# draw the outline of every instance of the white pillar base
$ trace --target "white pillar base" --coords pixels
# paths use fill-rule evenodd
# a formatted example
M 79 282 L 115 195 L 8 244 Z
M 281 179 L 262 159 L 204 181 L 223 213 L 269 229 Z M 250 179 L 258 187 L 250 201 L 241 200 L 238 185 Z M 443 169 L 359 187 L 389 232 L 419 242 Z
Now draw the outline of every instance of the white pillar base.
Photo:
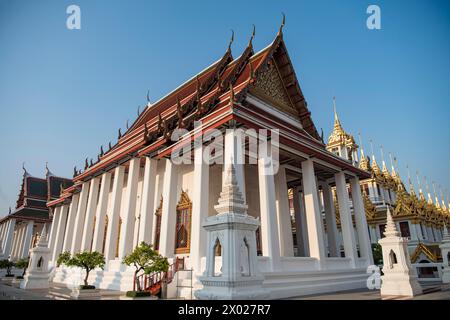
M 388 275 L 385 275 L 381 277 L 382 284 L 380 292 L 382 297 L 385 296 L 407 296 L 411 297 L 422 294 L 423 292 L 421 287 L 417 280 L 417 277 L 404 272 L 404 270 L 400 270 L 396 271 L 390 271 Z

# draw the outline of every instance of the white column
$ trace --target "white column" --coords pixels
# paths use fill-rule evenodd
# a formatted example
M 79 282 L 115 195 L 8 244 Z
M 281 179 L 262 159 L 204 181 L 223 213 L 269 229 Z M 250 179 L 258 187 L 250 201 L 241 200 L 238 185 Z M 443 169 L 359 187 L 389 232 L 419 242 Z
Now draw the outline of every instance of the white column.
M 93 242 L 92 251 L 102 252 L 103 246 L 104 234 L 106 214 L 107 214 L 108 197 L 110 189 L 111 177 L 111 173 L 106 172 L 102 174 L 100 190 L 99 198 L 96 213 L 96 221 Z
M 152 237 L 153 223 L 153 216 L 156 210 L 155 205 L 155 195 L 157 180 L 156 181 L 157 164 L 157 160 L 151 159 L 150 157 L 146 157 L 145 164 L 143 182 L 142 200 L 141 204 L 139 234 L 138 244 L 143 241 L 148 244 L 151 244 L 153 241 Z
M 18 258 L 21 246 L 22 246 L 23 241 L 24 229 L 23 224 L 20 224 L 16 231 L 15 239 L 14 240 L 14 244 L 11 257 L 14 259 L 14 260 Z
M 5 240 L 5 236 L 8 223 L 8 220 L 0 225 L 0 255 L 3 251 Z
M 160 242 L 159 249 L 159 253 L 164 256 L 169 258 L 174 256 L 175 247 L 176 207 L 177 202 L 178 166 L 174 164 L 167 158 L 165 169 L 163 191 L 163 204 L 162 208 Z
M 245 202 L 246 202 L 245 175 L 244 177 L 244 153 L 243 134 L 243 130 L 239 129 L 227 129 L 225 135 L 224 150 L 225 148 L 224 160 L 223 173 L 225 173 L 230 163 L 234 163 L 236 174 L 236 178 L 238 182 L 239 187 Z M 222 176 L 222 181 L 224 181 L 224 176 Z
M 83 232 L 87 203 L 88 199 L 89 187 L 89 182 L 84 182 L 82 185 L 82 190 L 81 190 L 79 202 L 75 220 L 74 228 L 74 232 L 72 240 L 71 250 L 71 254 L 78 253 L 81 249 L 81 243 Z
M 120 260 L 128 254 L 132 252 L 133 248 L 133 241 L 136 217 L 136 211 L 137 193 L 139 176 L 140 168 L 140 158 L 134 158 L 130 160 L 128 174 L 126 192 L 125 190 L 124 207 L 123 206 L 124 213 L 120 240 L 119 247 L 119 258 Z
M 191 236 L 190 257 L 194 274 L 199 275 L 201 272 L 201 261 L 202 257 L 206 256 L 206 232 L 204 228 L 202 228 L 202 222 L 208 217 L 209 201 L 209 164 L 205 161 L 203 161 L 203 147 L 201 143 L 194 148 L 194 166 L 192 210 L 191 229 Z
M 331 257 L 338 257 L 338 249 L 337 244 L 338 242 L 337 237 L 338 235 L 336 221 L 334 204 L 333 197 L 330 185 L 327 183 L 323 183 L 322 186 L 324 202 L 325 218 L 326 219 L 327 231 L 328 246 Z
M 57 229 L 61 215 L 60 213 L 62 208 L 62 206 L 57 207 L 49 209 L 53 211 L 53 216 L 51 229 L 49 237 L 48 247 L 50 250 L 50 252 L 53 252 L 55 245 L 55 241 L 56 237 Z
M 61 206 L 59 213 L 60 217 L 58 221 L 58 225 L 56 225 L 51 229 L 55 229 L 55 242 L 53 248 L 51 252 L 52 256 L 51 260 L 55 262 L 62 251 L 63 249 L 63 243 L 65 240 L 65 233 L 69 230 L 67 229 L 71 229 L 67 222 L 68 217 L 69 205 L 65 204 Z M 72 204 L 69 206 L 72 207 Z M 67 223 L 67 228 L 66 226 Z
M 294 256 L 293 245 L 293 241 L 291 219 L 289 208 L 289 201 L 287 189 L 287 185 L 285 167 L 281 166 L 280 167 L 278 172 L 275 176 L 275 191 L 276 199 L 277 219 L 278 231 L 280 238 L 280 256 Z
M 91 251 L 91 246 L 93 234 L 94 222 L 94 218 L 97 205 L 99 185 L 100 183 L 100 179 L 98 176 L 97 178 L 93 178 L 90 182 L 88 201 L 87 206 L 85 219 L 84 223 L 82 240 L 81 245 L 81 251 Z
M 414 227 L 415 227 L 418 240 L 420 241 L 424 240 L 424 235 L 423 237 L 421 226 L 421 222 L 419 221 L 418 223 L 411 225 Z
M 67 252 L 71 250 L 72 241 L 73 237 L 75 220 L 78 207 L 78 206 L 80 195 L 79 193 L 72 195 L 72 199 L 69 207 L 67 221 L 66 225 L 68 226 L 63 229 L 64 238 L 62 251 Z
M 359 179 L 358 177 L 350 178 L 350 182 L 352 193 L 353 204 L 355 220 L 356 229 L 358 237 L 359 248 L 360 252 L 360 256 L 367 259 L 368 264 L 373 265 L 373 259 L 370 238 L 369 240 L 368 227 L 366 217 L 365 210 L 362 198 Z
M 29 252 L 31 244 L 31 240 L 33 235 L 33 231 L 34 223 L 32 220 L 28 222 L 26 227 L 24 239 L 24 242 L 21 254 L 21 258 L 26 258 L 29 256 Z
M 419 241 L 419 239 L 416 231 L 415 224 L 410 221 L 407 221 L 409 227 L 410 235 L 410 240 L 415 241 Z
M 124 179 L 124 175 L 125 167 L 121 166 L 115 167 L 112 195 L 112 202 L 111 209 L 109 209 L 109 216 L 108 225 L 105 248 L 105 252 L 104 256 L 106 261 L 115 259 L 119 224 L 122 193 Z
M 280 260 L 280 251 L 279 236 L 278 232 L 275 196 L 275 185 L 273 171 L 272 157 L 268 154 L 267 149 L 262 150 L 261 146 L 258 155 L 259 194 L 260 196 L 261 237 L 262 251 L 264 256 L 268 256 L 270 259 L 270 268 L 273 271 L 279 268 Z
M 309 255 L 308 246 L 308 238 L 306 222 L 306 215 L 304 205 L 303 194 L 300 192 L 298 187 L 295 187 L 293 194 L 293 203 L 295 215 L 296 227 L 296 233 L 298 252 L 298 256 L 305 256 L 305 257 Z
M 310 256 L 319 260 L 319 268 L 322 268 L 321 263 L 325 256 L 324 237 L 323 235 L 322 218 L 320 209 L 314 170 L 314 165 L 312 159 L 309 159 L 301 163 L 302 171 L 302 175 L 305 204 L 306 219 L 308 231 L 308 239 Z
M 376 227 L 372 225 L 370 225 L 369 228 L 370 235 L 371 241 L 371 243 L 378 243 L 378 239 L 376 229 Z
M 345 176 L 344 172 L 340 172 L 335 174 L 336 188 L 337 198 L 338 200 L 340 217 L 342 233 L 344 249 L 346 258 L 350 258 L 352 267 L 355 267 L 356 263 L 357 254 L 355 237 L 351 214 L 349 206 L 349 197 L 347 191 L 346 185 Z

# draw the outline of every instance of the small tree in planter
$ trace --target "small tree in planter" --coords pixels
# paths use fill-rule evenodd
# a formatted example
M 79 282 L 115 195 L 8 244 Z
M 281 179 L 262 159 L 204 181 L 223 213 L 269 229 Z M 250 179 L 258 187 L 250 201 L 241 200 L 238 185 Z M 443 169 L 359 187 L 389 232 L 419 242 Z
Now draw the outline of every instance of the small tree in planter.
M 84 285 L 80 286 L 80 289 L 95 289 L 96 286 L 88 285 L 88 279 L 90 271 L 91 271 L 98 267 L 103 268 L 105 264 L 105 260 L 104 256 L 100 253 L 95 251 L 96 252 L 90 252 L 86 251 L 84 252 L 80 252 L 71 257 L 70 253 L 66 252 L 62 253 L 58 258 L 57 265 L 64 264 L 67 266 L 79 267 L 85 270 L 86 274 L 84 280 Z
M 5 259 L 0 261 L 0 269 L 6 269 L 6 273 L 5 277 L 14 277 L 13 273 L 12 275 L 11 273 L 11 269 L 14 267 L 15 263 L 7 259 Z
M 144 242 L 140 242 L 142 243 L 136 247 L 133 252 L 128 255 L 123 259 L 123 263 L 129 266 L 132 265 L 135 267 L 134 278 L 136 286 L 137 291 L 128 291 L 126 295 L 130 297 L 149 296 L 151 293 L 142 291 L 147 288 L 142 288 L 138 277 L 139 272 L 144 271 L 145 274 L 148 274 L 156 272 L 167 272 L 169 265 L 167 258 L 160 255 L 157 251 L 153 249 L 151 245 Z
M 58 256 L 57 263 L 57 267 L 58 267 L 62 264 L 68 265 L 67 264 L 69 260 L 70 260 L 71 256 L 70 252 L 67 251 L 62 253 Z
M 24 276 L 28 267 L 29 263 L 29 258 L 24 258 L 19 260 L 15 263 L 15 267 L 21 269 L 23 269 L 23 271 L 22 275 L 18 276 L 15 277 L 18 279 L 23 279 Z

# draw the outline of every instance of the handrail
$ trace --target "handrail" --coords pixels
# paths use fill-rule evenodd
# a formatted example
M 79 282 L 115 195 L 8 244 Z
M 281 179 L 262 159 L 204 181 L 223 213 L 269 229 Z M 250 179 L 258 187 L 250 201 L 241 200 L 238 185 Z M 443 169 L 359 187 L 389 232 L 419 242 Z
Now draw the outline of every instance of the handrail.
M 175 273 L 179 270 L 184 269 L 184 258 L 179 258 L 177 257 L 174 263 L 170 264 L 167 272 L 162 271 L 156 272 L 149 274 L 144 273 L 134 277 L 133 282 L 133 291 L 136 291 L 136 286 L 139 282 L 141 291 L 151 291 L 156 286 L 162 282 L 163 280 L 169 283 L 173 280 Z

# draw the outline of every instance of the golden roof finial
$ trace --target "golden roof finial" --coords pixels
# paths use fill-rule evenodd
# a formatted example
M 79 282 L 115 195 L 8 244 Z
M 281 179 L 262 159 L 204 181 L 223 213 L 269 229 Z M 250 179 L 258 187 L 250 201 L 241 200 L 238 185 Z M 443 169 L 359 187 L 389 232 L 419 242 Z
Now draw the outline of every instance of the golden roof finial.
M 382 161 L 382 171 L 384 172 L 388 172 L 385 161 L 384 156 L 383 147 L 384 146 L 380 145 L 380 150 Z
M 439 189 L 440 193 L 442 206 L 443 210 L 446 210 L 447 209 L 446 206 L 444 198 L 444 195 L 442 190 L 442 186 L 440 185 L 439 184 Z
M 369 165 L 364 153 L 364 149 L 363 146 L 360 132 L 358 132 L 358 136 L 360 148 L 360 154 L 361 152 L 359 167 L 364 170 L 369 170 Z
M 381 171 L 378 165 L 374 154 L 373 143 L 372 139 L 370 139 L 370 143 L 372 156 L 372 168 L 375 174 L 377 174 L 381 173 Z
M 335 126 L 337 122 L 338 123 L 339 123 L 340 126 L 340 123 L 337 112 L 336 103 L 336 98 L 337 97 L 333 96 L 333 104 L 334 114 Z
M 410 192 L 411 195 L 415 195 L 414 187 L 412 182 L 411 179 L 409 167 L 410 166 L 406 165 L 408 177 L 409 188 Z
M 427 194 L 428 199 L 428 203 L 432 204 L 433 202 L 431 196 L 429 187 L 428 182 L 426 176 L 424 176 L 425 183 Z
M 440 208 L 440 206 L 436 191 L 435 182 L 436 181 L 432 181 L 433 193 L 434 193 L 435 201 L 435 206 L 438 208 Z
M 419 171 L 416 171 L 416 176 L 418 184 L 419 196 L 421 200 L 422 200 L 426 199 L 424 197 L 423 191 L 421 186 L 421 182 L 419 176 Z
M 396 175 L 396 171 L 394 166 L 393 164 L 392 155 L 389 151 L 389 155 L 391 168 L 392 175 Z

